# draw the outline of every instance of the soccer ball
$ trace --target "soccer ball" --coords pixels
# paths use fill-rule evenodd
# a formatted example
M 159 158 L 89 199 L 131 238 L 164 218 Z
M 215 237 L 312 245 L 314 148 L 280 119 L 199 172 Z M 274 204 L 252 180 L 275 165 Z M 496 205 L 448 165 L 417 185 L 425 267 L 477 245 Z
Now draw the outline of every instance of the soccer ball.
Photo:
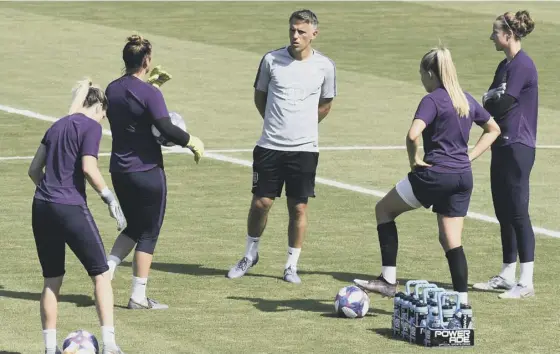
M 157 128 L 153 124 L 151 128 L 152 133 L 155 138 L 157 143 L 163 146 L 170 147 L 174 146 L 175 144 L 163 137 Z M 186 132 L 186 124 L 184 119 L 179 113 L 175 112 L 170 112 L 170 119 L 172 124 L 180 128 Z
M 98 342 L 94 335 L 84 330 L 78 330 L 69 334 L 64 340 L 62 348 L 63 352 L 69 352 L 77 354 L 95 354 L 99 353 L 99 347 Z
M 335 311 L 339 317 L 356 318 L 360 318 L 366 315 L 369 309 L 370 300 L 367 294 L 362 290 L 356 286 L 346 286 L 339 290 L 335 298 L 335 304 L 334 302 Z

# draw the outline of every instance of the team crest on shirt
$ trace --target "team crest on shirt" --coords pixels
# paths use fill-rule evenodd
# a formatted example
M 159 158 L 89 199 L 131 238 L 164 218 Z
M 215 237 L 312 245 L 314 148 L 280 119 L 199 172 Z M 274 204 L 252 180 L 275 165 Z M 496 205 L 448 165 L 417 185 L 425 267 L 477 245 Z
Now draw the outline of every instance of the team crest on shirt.
M 305 87 L 301 84 L 296 82 L 292 82 L 292 83 L 284 87 L 280 88 L 281 95 L 287 102 L 293 105 L 297 105 L 297 104 L 305 99 L 306 95 L 306 91 Z

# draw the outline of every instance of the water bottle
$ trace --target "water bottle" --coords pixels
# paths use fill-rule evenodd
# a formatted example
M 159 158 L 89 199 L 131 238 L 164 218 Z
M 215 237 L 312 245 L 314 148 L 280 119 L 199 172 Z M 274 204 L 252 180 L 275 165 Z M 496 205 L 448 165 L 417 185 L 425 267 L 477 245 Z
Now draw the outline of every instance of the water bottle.
M 395 295 L 394 301 L 393 324 L 393 329 L 395 333 L 396 334 L 400 334 L 401 330 L 400 320 L 401 312 L 402 300 L 404 296 L 404 293 L 400 292 Z
M 409 295 L 405 295 L 402 300 L 401 307 L 401 315 L 400 320 L 401 330 L 401 334 L 403 338 L 407 338 L 408 336 L 408 313 L 409 309 L 410 301 L 411 300 Z
M 429 327 L 434 329 L 438 329 L 443 328 L 443 324 L 440 321 L 438 313 L 438 309 L 436 308 L 434 312 L 432 312 L 432 315 L 433 319 L 431 324 Z
M 415 325 L 421 327 L 425 327 L 428 314 L 428 308 L 426 303 L 420 301 L 420 302 L 417 303 L 415 310 Z
M 401 306 L 402 302 L 402 297 L 404 297 L 404 293 L 400 292 L 399 292 L 395 295 L 394 300 L 394 312 L 393 314 L 394 318 L 400 317 Z
M 415 330 L 414 326 L 416 325 L 416 311 L 417 305 L 419 302 L 419 300 L 414 298 L 413 299 L 410 304 L 409 309 L 409 321 L 408 319 L 409 327 L 409 333 L 413 333 Z
M 439 327 L 434 326 L 437 324 L 439 325 L 439 310 L 437 306 L 432 306 L 431 311 L 429 314 L 428 327 L 431 328 L 441 328 L 438 326 Z
M 447 326 L 449 322 L 453 317 L 454 313 L 454 309 L 449 302 L 446 302 L 446 304 L 442 306 L 442 321 L 444 326 Z
M 461 304 L 461 310 L 462 314 L 461 319 L 461 328 L 467 329 L 471 329 L 474 328 L 473 317 L 473 312 L 471 306 L 467 304 Z
M 410 320 L 415 318 L 415 316 L 416 306 L 419 301 L 418 299 L 412 298 L 409 305 L 409 309 L 408 314 L 409 322 L 411 322 Z M 414 323 L 413 321 L 412 323 Z
M 450 329 L 457 329 L 462 328 L 462 316 L 463 314 L 461 309 L 457 309 L 453 315 L 453 316 L 449 322 L 448 321 L 447 328 Z

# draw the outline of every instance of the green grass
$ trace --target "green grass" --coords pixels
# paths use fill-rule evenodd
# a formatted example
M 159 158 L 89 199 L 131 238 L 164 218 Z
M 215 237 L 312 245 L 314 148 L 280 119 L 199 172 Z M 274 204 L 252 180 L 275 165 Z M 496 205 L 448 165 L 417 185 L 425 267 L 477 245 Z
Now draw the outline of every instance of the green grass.
M 119 75 L 122 69 L 121 52 L 126 37 L 138 30 L 154 43 L 154 62 L 165 66 L 174 77 L 163 89 L 169 107 L 185 115 L 189 129 L 204 140 L 208 149 L 252 148 L 259 136 L 262 122 L 252 104 L 252 84 L 260 58 L 267 51 L 287 43 L 286 19 L 295 8 L 308 6 L 318 13 L 321 31 L 316 47 L 336 61 L 339 93 L 331 113 L 321 125 L 321 146 L 401 145 L 423 91 L 417 74 L 420 57 L 440 39 L 451 46 L 463 87 L 479 98 L 485 90 L 502 55 L 494 51 L 487 38 L 496 14 L 527 7 L 535 16 L 538 25 L 524 45 L 539 67 L 540 89 L 539 144 L 558 144 L 558 61 L 553 43 L 558 43 L 560 5 L 548 3 L 515 3 L 515 8 L 493 3 L 398 3 L 394 2 L 264 3 L 193 3 L 0 3 L 0 40 L 3 46 L 0 64 L 9 71 L 0 84 L 0 104 L 60 117 L 67 111 L 72 84 L 86 74 L 103 86 Z M 372 308 L 366 319 L 344 320 L 331 317 L 334 294 L 354 278 L 378 275 L 380 262 L 374 216 L 375 197 L 317 184 L 317 198 L 310 203 L 310 231 L 299 263 L 303 284 L 297 287 L 280 280 L 286 255 L 287 216 L 284 197 L 276 201 L 260 248 L 261 260 L 248 276 L 231 282 L 223 276 L 243 252 L 251 175 L 250 168 L 206 158 L 197 167 L 189 155 L 165 155 L 169 189 L 167 213 L 148 287 L 149 295 L 171 306 L 167 312 L 133 312 L 125 310 L 130 288 L 130 258 L 118 269 L 114 283 L 117 338 L 126 353 L 298 353 L 363 352 L 375 350 L 393 353 L 427 351 L 387 337 L 392 302 L 372 295 Z M 0 236 L 0 352 L 38 353 L 42 350 L 38 303 L 42 282 L 30 225 L 30 211 L 33 188 L 27 177 L 28 160 L 0 160 Z M 535 281 L 538 297 L 526 301 L 500 302 L 494 294 L 471 292 L 476 324 L 476 353 L 558 352 L 560 345 L 555 337 L 558 312 L 552 304 L 560 288 L 553 280 L 557 278 L 560 240 L 538 235 Z M 386 192 L 408 171 L 405 150 L 389 151 L 322 151 L 318 173 L 321 177 Z M 399 279 L 424 278 L 450 286 L 447 262 L 438 244 L 435 217 L 430 211 L 417 211 L 400 217 Z M 59 309 L 59 338 L 81 327 L 100 335 L 91 295 L 92 285 L 75 256 L 67 254 L 67 272 Z M 533 174 L 531 209 L 534 225 L 560 231 L 558 165 L 559 150 L 540 149 Z M 491 277 L 501 266 L 501 253 L 498 225 L 467 219 L 464 234 L 471 283 Z M 0 157 L 32 155 L 50 123 L 0 112 Z M 473 165 L 476 183 L 470 210 L 493 216 L 488 177 L 489 152 Z M 108 250 L 118 233 L 103 204 L 90 190 L 90 206 Z M 100 157 L 100 165 L 108 181 L 108 157 Z M 251 153 L 225 153 L 232 157 L 251 160 Z M 103 137 L 101 151 L 110 151 L 110 137 Z M 481 133 L 475 126 L 473 140 Z

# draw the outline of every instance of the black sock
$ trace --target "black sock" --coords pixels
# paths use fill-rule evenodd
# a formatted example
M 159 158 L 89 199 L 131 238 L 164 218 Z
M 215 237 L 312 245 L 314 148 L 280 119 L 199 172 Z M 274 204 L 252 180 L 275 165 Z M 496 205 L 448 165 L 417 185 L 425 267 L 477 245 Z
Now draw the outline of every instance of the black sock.
M 468 292 L 468 267 L 466 257 L 462 246 L 459 246 L 448 251 L 446 254 L 451 275 L 453 285 L 453 289 L 458 292 Z
M 398 250 L 398 234 L 395 222 L 393 221 L 387 223 L 381 224 L 377 226 L 379 242 L 381 251 L 382 263 L 383 266 L 391 266 L 396 267 L 397 254 Z

